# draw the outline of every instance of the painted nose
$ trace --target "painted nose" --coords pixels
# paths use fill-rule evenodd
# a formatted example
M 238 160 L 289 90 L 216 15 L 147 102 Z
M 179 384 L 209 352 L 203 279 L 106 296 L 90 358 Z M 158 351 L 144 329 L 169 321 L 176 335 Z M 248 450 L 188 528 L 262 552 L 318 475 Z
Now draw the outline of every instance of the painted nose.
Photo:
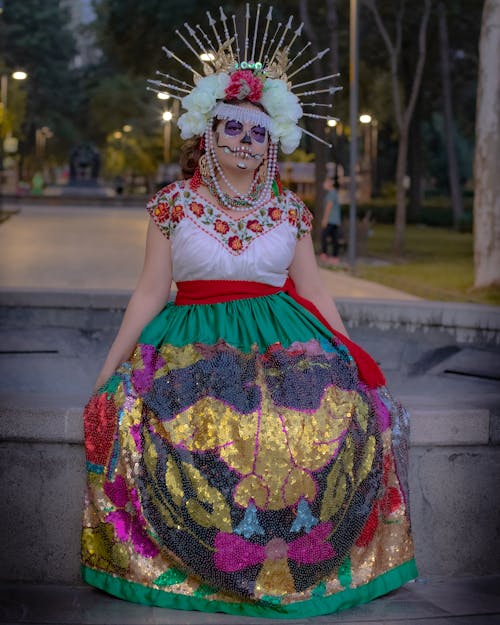
M 251 144 L 252 141 L 251 138 L 248 133 L 245 133 L 244 137 L 241 139 L 241 143 L 250 144 Z

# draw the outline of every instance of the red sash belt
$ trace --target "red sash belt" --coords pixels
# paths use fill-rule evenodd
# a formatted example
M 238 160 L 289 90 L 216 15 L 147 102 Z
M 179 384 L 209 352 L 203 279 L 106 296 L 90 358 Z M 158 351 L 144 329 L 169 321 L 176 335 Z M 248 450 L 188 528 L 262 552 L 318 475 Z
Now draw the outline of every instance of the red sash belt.
M 175 301 L 175 305 L 212 304 L 275 294 L 279 292 L 284 292 L 307 310 L 321 322 L 349 351 L 356 362 L 360 377 L 369 387 L 374 388 L 386 384 L 384 376 L 374 359 L 360 347 L 330 325 L 312 302 L 300 296 L 296 291 L 293 281 L 289 277 L 282 287 L 277 287 L 259 282 L 223 280 L 198 280 L 177 282 L 178 290 Z

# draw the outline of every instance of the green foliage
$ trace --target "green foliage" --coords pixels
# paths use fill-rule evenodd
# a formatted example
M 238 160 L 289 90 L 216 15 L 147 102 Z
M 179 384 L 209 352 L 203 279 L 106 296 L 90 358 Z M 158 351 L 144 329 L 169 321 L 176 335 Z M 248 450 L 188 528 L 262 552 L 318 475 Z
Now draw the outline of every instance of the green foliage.
M 417 215 L 408 215 L 408 223 L 419 224 L 436 227 L 452 227 L 453 223 L 453 215 L 450 197 L 440 197 L 432 197 L 425 199 L 422 203 L 421 209 Z M 361 218 L 368 213 L 376 223 L 385 224 L 390 224 L 394 223 L 396 204 L 394 197 L 385 198 L 375 198 L 368 202 L 358 204 L 358 216 Z M 461 232 L 472 232 L 472 197 L 464 197 L 464 203 L 465 213 L 460 225 Z M 348 210 L 344 207 L 344 211 Z
M 98 41 L 109 59 L 113 60 L 114 64 L 138 75 L 153 76 L 155 70 L 165 66 L 165 57 L 161 46 L 182 50 L 182 56 L 185 56 L 185 47 L 173 31 L 187 21 L 194 25 L 206 21 L 205 10 L 216 9 L 221 3 L 214 0 L 204 1 L 202 9 L 196 0 L 140 0 L 95 0 L 94 4 L 97 15 L 96 30 Z M 224 9 L 230 14 L 230 8 L 225 4 Z
M 394 259 L 392 255 L 393 227 L 388 225 L 376 224 L 373 229 L 373 235 L 367 240 L 368 255 L 390 261 L 385 265 L 378 265 L 371 263 L 360 263 L 357 269 L 358 276 L 428 299 L 444 301 L 458 301 L 500 305 L 500 288 L 494 287 L 479 290 L 473 289 L 474 276 L 473 265 L 473 236 L 469 233 L 458 233 L 449 229 L 418 226 L 408 226 L 406 230 L 406 251 L 403 258 Z
M 77 130 L 71 121 L 77 109 L 79 94 L 77 77 L 70 67 L 76 49 L 73 35 L 68 26 L 68 13 L 59 0 L 23 0 L 22 2 L 6 1 L 0 21 L 0 55 L 9 69 L 23 68 L 28 74 L 28 78 L 21 87 L 26 94 L 26 112 L 23 126 L 25 140 L 33 142 L 35 129 L 44 126 L 49 126 L 55 135 L 55 142 L 59 141 L 64 150 L 68 146 Z

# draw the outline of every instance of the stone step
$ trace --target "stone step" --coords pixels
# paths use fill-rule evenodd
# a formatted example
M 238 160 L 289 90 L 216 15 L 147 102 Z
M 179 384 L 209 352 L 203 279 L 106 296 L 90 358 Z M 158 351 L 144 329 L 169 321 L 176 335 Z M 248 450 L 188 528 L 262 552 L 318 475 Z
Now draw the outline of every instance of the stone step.
M 17 584 L 0 584 L 0 625 L 28 623 L 34 625 L 151 625 L 159 624 L 180 625 L 240 625 L 247 622 L 251 625 L 274 624 L 276 620 L 194 612 L 147 607 L 119 600 L 91 588 L 82 586 L 72 586 Z M 290 621 L 295 625 L 360 625 L 365 623 L 373 625 L 479 625 L 498 625 L 500 621 L 500 576 L 491 576 L 480 578 L 450 579 L 434 578 L 420 579 L 372 602 L 331 615 Z
M 0 395 L 0 441 L 12 441 L 34 443 L 59 442 L 69 444 L 81 444 L 83 440 L 83 403 L 77 402 L 71 397 L 59 397 L 55 399 L 50 396 L 31 394 L 24 395 L 4 393 Z M 488 445 L 490 438 L 491 420 L 494 418 L 488 408 L 452 407 L 435 405 L 427 406 L 418 405 L 418 398 L 401 397 L 401 401 L 410 413 L 410 443 L 414 446 L 427 446 Z M 500 407 L 500 394 L 495 400 Z M 490 401 L 495 402 L 493 397 Z
M 0 397 L 0 473 L 2 477 L 4 514 L 0 516 L 0 549 L 3 565 L 0 569 L 0 580 L 73 584 L 79 581 L 79 539 L 85 472 L 80 398 L 42 396 L 17 396 L 13 394 Z M 426 407 L 418 405 L 418 397 L 406 398 L 412 417 L 409 477 L 411 498 L 411 515 L 414 532 L 417 561 L 421 575 L 478 575 L 500 573 L 500 498 L 496 495 L 500 481 L 500 446 L 491 444 L 488 437 L 491 413 L 485 408 L 447 408 L 436 404 Z

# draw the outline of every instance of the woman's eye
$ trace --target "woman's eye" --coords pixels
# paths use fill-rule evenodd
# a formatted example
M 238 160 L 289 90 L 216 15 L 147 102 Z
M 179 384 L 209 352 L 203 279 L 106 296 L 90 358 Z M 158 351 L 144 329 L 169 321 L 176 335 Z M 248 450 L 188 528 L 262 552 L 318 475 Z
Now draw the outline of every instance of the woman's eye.
M 243 125 L 239 122 L 235 120 L 230 120 L 226 122 L 225 127 L 224 129 L 226 134 L 230 136 L 234 136 L 239 134 L 241 133 L 243 129 Z
M 260 143 L 264 143 L 266 136 L 266 129 L 263 127 L 259 126 L 256 126 L 252 127 L 251 132 L 252 138 L 256 141 Z

